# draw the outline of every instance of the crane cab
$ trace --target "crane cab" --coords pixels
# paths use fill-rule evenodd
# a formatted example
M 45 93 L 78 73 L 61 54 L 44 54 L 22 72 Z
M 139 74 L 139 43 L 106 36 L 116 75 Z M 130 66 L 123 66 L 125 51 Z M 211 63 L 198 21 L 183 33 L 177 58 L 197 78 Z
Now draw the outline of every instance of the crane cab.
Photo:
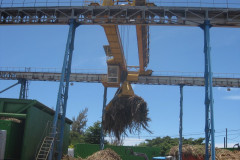
M 104 78 L 103 76 L 102 84 L 106 87 L 120 87 L 120 69 L 118 65 L 108 65 L 108 71 L 106 76 Z

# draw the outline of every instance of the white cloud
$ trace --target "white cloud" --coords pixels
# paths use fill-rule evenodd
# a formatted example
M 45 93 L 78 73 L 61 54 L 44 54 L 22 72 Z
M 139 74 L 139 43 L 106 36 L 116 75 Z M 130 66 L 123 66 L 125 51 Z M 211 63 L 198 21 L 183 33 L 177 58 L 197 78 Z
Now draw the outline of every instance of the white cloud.
M 124 146 L 134 146 L 139 144 L 146 141 L 144 140 L 146 139 L 134 138 L 124 138 L 123 143 Z M 111 137 L 106 137 L 104 138 L 108 141 L 111 141 Z
M 145 139 L 141 139 L 139 138 L 140 139 L 136 138 L 125 138 L 124 140 L 124 144 L 122 145 L 127 146 L 134 146 L 139 144 L 145 141 Z
M 234 95 L 232 96 L 228 96 L 224 97 L 224 99 L 229 100 L 240 100 L 240 95 Z

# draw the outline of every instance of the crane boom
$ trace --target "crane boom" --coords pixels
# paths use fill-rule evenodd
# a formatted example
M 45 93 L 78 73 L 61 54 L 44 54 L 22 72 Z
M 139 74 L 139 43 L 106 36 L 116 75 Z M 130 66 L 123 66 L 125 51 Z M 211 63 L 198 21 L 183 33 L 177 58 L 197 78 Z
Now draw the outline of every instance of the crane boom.
M 111 65 L 119 65 L 120 67 L 123 71 L 127 71 L 127 67 L 123 49 L 120 35 L 118 26 L 116 25 L 103 25 L 103 27 L 107 37 L 109 43 L 110 49 L 111 54 L 113 58 L 108 60 L 107 63 Z
M 103 80 L 103 85 L 105 86 L 118 87 L 120 84 L 120 82 L 124 82 L 125 80 L 130 81 L 137 81 L 138 79 L 139 74 L 142 75 L 151 75 L 152 71 L 144 71 L 147 66 L 149 61 L 148 42 L 148 26 L 142 25 L 136 25 L 137 37 L 138 45 L 140 70 L 138 71 L 128 71 L 121 39 L 118 26 L 119 25 L 102 25 L 103 27 L 109 43 L 109 45 L 105 46 L 104 47 L 108 60 L 107 59 L 108 69 L 108 75 L 106 80 Z M 128 0 L 117 1 L 111 0 L 104 0 L 102 5 L 105 6 L 110 6 L 115 5 L 115 2 L 120 3 L 118 2 L 122 3 L 126 2 L 128 6 L 129 5 L 144 6 L 146 5 L 146 0 L 136 0 L 132 1 L 132 3 Z M 140 14 L 138 17 L 141 18 Z
M 140 67 L 139 74 L 142 75 L 151 75 L 152 71 L 151 70 L 145 71 L 145 69 L 147 66 L 149 62 L 149 26 L 145 25 L 136 25 L 136 29 L 138 45 L 139 64 L 139 69 Z M 146 0 L 135 0 L 135 5 L 138 6 L 143 6 L 147 5 Z M 139 14 L 138 18 L 141 19 L 141 17 Z
M 144 25 L 136 25 L 137 38 L 138 44 L 139 63 L 140 70 L 140 74 L 143 74 L 145 72 L 145 68 L 146 68 L 149 62 L 149 57 L 148 36 L 149 36 L 148 33 L 148 26 Z

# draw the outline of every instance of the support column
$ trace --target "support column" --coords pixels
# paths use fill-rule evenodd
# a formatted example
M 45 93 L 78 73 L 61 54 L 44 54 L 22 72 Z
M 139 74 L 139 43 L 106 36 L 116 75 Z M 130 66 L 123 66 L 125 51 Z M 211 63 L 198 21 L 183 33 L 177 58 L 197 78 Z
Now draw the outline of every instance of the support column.
M 73 54 L 74 46 L 75 33 L 76 29 L 79 25 L 73 20 L 74 19 L 70 20 L 70 26 L 68 36 L 65 53 L 62 69 L 61 75 L 59 88 L 57 100 L 56 109 L 53 122 L 52 129 L 52 137 L 56 138 L 57 130 L 58 118 L 59 114 L 61 115 L 60 130 L 60 134 L 59 141 L 57 149 L 58 149 L 58 160 L 60 160 L 62 155 L 62 151 L 63 139 L 64 131 L 65 119 L 67 103 L 68 96 L 69 82 L 71 70 L 72 54 Z M 49 155 L 49 160 L 52 160 L 52 158 L 54 150 L 54 143 L 53 143 L 50 154 Z
M 103 125 L 103 118 L 105 111 L 107 99 L 107 87 L 104 87 L 104 93 L 103 102 L 102 117 L 101 130 L 100 145 L 100 150 L 104 150 L 104 138 L 105 134 L 104 136 Z
M 27 80 L 25 79 L 19 79 L 19 83 L 21 84 L 20 92 L 19 99 L 27 99 Z
M 209 148 L 211 150 L 211 154 L 212 160 L 215 160 L 215 138 L 214 120 L 213 101 L 212 81 L 211 59 L 210 52 L 211 51 L 210 44 L 210 33 L 209 31 L 211 27 L 210 21 L 209 20 L 205 20 L 203 25 L 201 25 L 201 27 L 204 31 L 204 45 L 205 65 L 205 71 L 204 75 L 205 81 L 205 160 L 209 160 Z M 209 145 L 211 145 L 210 148 L 209 147 Z
M 226 136 L 225 143 L 226 141 L 225 146 L 225 148 L 229 148 L 227 146 L 228 141 L 227 143 L 227 137 L 228 139 L 227 134 L 228 136 L 227 131 L 227 127 L 226 129 Z
M 182 124 L 183 110 L 183 85 L 180 85 L 180 114 L 179 119 L 180 117 L 179 133 L 179 149 L 178 156 L 178 160 L 182 160 L 182 128 L 183 130 Z

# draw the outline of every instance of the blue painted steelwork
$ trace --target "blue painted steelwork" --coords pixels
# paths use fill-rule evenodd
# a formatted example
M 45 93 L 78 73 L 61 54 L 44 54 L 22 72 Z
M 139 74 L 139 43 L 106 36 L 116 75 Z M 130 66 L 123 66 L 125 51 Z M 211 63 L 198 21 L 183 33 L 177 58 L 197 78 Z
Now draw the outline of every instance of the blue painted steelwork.
M 182 160 L 182 131 L 183 129 L 182 124 L 183 110 L 183 85 L 180 85 L 180 117 L 179 115 L 180 119 L 179 132 L 179 149 L 178 156 L 178 160 Z
M 201 25 L 201 27 L 204 31 L 204 45 L 205 65 L 205 75 L 204 73 L 205 81 L 205 154 L 205 160 L 209 160 L 209 145 L 211 145 L 211 154 L 212 160 L 215 160 L 215 137 L 214 121 L 213 102 L 212 82 L 211 60 L 210 51 L 211 51 L 210 42 L 210 35 L 209 31 L 211 27 L 210 21 L 206 19 L 203 25 Z
M 20 92 L 19 99 L 27 99 L 27 80 L 25 79 L 19 79 L 18 82 L 19 83 L 21 84 Z
M 107 87 L 104 87 L 104 93 L 103 102 L 102 117 L 101 130 L 100 145 L 100 149 L 103 150 L 104 150 L 104 139 L 103 124 L 103 117 L 105 112 L 107 97 Z
M 18 82 L 8 87 L 7 88 L 0 91 L 0 94 L 6 91 L 19 84 L 19 80 Z
M 68 36 L 65 53 L 62 70 L 61 75 L 60 83 L 59 88 L 58 96 L 57 100 L 56 109 L 53 122 L 52 135 L 55 139 L 56 135 L 56 133 L 58 118 L 60 112 L 61 117 L 60 136 L 60 138 L 58 146 L 58 160 L 60 160 L 62 155 L 63 133 L 64 135 L 64 126 L 66 111 L 68 95 L 69 81 L 71 71 L 72 53 L 73 55 L 74 45 L 75 34 L 76 28 L 80 25 L 76 23 L 75 20 L 70 20 L 70 26 Z M 54 145 L 53 143 L 49 156 L 48 160 L 52 160 Z

